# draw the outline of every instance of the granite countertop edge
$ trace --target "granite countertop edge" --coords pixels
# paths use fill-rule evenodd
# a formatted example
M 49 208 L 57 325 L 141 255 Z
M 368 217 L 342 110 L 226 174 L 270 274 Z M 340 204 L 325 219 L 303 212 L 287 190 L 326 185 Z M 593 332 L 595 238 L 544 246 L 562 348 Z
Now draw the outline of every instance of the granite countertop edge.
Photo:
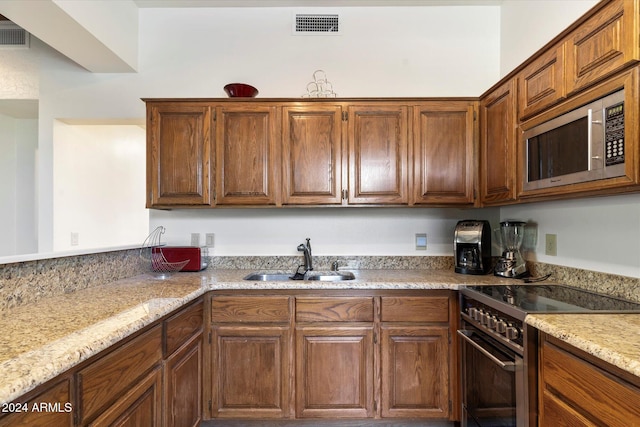
M 562 341 L 599 359 L 634 375 L 640 377 L 640 314 L 530 314 L 526 317 L 525 322 L 541 331 Z

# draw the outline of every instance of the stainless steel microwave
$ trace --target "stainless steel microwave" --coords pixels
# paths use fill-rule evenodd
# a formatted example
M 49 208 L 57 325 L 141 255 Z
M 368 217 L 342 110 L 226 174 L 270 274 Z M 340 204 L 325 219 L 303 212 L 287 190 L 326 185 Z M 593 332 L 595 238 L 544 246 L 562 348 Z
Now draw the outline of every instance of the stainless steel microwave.
M 523 189 L 526 191 L 617 177 L 625 175 L 625 125 L 624 90 L 620 90 L 548 121 L 526 130 L 523 134 L 525 146 L 525 161 Z

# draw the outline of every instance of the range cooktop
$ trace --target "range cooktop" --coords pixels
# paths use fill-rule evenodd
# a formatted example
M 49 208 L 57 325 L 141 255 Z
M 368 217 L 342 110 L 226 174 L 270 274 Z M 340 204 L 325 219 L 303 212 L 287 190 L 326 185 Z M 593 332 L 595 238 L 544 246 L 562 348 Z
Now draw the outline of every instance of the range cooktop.
M 527 313 L 590 313 L 594 312 L 603 313 L 640 313 L 640 303 L 616 298 L 601 294 L 562 285 L 523 284 L 523 285 L 468 286 L 465 288 L 475 293 L 478 293 L 484 297 L 499 303 L 506 304 L 512 308 L 521 310 Z

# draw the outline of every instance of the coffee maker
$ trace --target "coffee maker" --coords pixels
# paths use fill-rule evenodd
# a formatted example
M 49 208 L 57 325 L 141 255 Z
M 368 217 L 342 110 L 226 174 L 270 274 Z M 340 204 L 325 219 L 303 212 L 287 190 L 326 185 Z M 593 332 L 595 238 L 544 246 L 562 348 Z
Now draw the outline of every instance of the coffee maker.
M 465 274 L 473 274 L 478 275 L 487 274 L 491 267 L 491 230 L 489 222 L 484 220 L 464 220 L 458 222 L 455 229 L 454 238 L 454 254 L 455 272 Z

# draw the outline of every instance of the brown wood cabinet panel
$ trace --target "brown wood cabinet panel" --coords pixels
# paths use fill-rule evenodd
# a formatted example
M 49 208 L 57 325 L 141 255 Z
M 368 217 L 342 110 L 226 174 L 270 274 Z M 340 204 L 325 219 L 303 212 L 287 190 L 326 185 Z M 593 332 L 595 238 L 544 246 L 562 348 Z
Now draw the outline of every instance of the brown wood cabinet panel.
M 278 202 L 279 160 L 278 156 L 279 144 L 279 110 L 274 105 L 252 104 L 250 105 L 231 105 L 217 106 L 215 110 L 216 132 L 216 205 L 274 205 Z
M 88 425 L 95 427 L 120 427 L 161 426 L 162 390 L 161 370 L 158 368 L 149 373 L 146 378 L 136 384 L 129 390 L 113 405 L 105 411 L 100 414 L 98 418 Z
M 517 178 L 517 126 L 516 122 L 517 112 L 517 79 L 511 79 L 480 100 L 480 128 L 481 132 L 480 141 L 480 204 L 485 205 L 496 205 L 516 200 L 517 190 L 516 182 Z
M 540 420 L 540 426 L 574 427 L 596 427 L 597 424 L 592 423 L 565 403 L 547 391 L 545 391 L 541 399 L 541 404 L 540 413 L 545 415 Z
M 382 417 L 402 417 L 445 418 L 449 417 L 449 370 L 448 331 L 448 327 L 406 326 L 399 327 L 383 325 L 381 330 L 382 396 Z
M 300 106 L 283 106 L 282 147 L 282 170 L 283 204 L 342 204 L 342 172 L 342 107 L 338 105 L 325 105 L 312 104 Z
M 471 204 L 474 200 L 474 188 L 475 158 L 474 154 L 475 134 L 474 120 L 477 102 L 472 101 L 435 101 L 427 103 L 423 103 L 414 107 L 413 128 L 414 189 L 413 200 L 414 204 Z
M 211 204 L 212 155 L 211 136 L 211 110 L 206 104 L 194 103 L 147 103 L 147 207 L 178 206 L 199 206 Z
M 204 319 L 204 303 L 202 298 L 200 300 L 182 310 L 165 321 L 165 357 L 171 354 L 193 336 L 201 332 Z
M 164 374 L 164 385 L 165 389 L 164 398 L 164 425 L 174 427 L 197 427 L 201 421 L 202 415 L 203 373 L 203 358 L 202 335 L 198 335 L 169 357 L 165 363 Z
M 639 17 L 637 7 L 637 2 L 626 0 L 615 0 L 609 2 L 599 11 L 569 35 L 567 42 L 567 86 L 568 92 L 574 92 L 616 71 L 620 70 L 631 61 L 640 59 L 638 53 L 639 46 L 638 35 L 638 27 Z
M 381 299 L 381 320 L 384 322 L 449 322 L 449 296 L 435 297 L 397 297 L 383 296 Z
M 564 65 L 565 57 L 565 45 L 562 43 L 549 49 L 534 60 L 521 71 L 518 76 L 519 88 L 518 94 L 519 104 L 518 110 L 520 118 L 527 117 L 539 112 L 565 98 L 566 94 L 565 79 L 565 69 Z
M 6 409 L 9 413 L 0 417 L 0 427 L 49 427 L 53 426 L 58 427 L 69 427 L 73 426 L 73 411 L 75 410 L 71 396 L 71 378 L 67 377 L 52 385 L 48 385 L 46 389 L 35 397 L 25 402 L 24 400 L 17 400 L 9 405 L 20 405 L 17 407 L 2 407 L 3 411 Z M 48 405 L 53 405 L 50 407 L 40 407 L 41 404 Z
M 281 322 L 288 322 L 290 318 L 289 300 L 289 296 L 212 296 L 211 321 L 219 323 L 230 323 Z
M 110 405 L 130 387 L 134 384 L 147 372 L 162 359 L 162 328 L 159 324 L 108 354 L 99 358 L 95 362 L 78 372 L 77 376 L 80 406 L 80 418 L 83 423 L 92 419 Z
M 401 105 L 387 105 L 374 104 L 365 106 L 348 106 L 349 181 L 348 200 L 350 204 L 406 204 L 408 200 L 407 170 L 408 124 L 408 107 Z
M 640 424 L 640 387 L 615 376 L 603 366 L 597 366 L 582 358 L 575 349 L 561 341 L 543 336 L 540 354 L 540 372 L 539 391 L 541 411 L 540 415 L 541 425 L 546 425 L 556 417 L 557 409 L 546 395 L 553 395 L 555 399 L 560 401 L 580 415 L 575 421 L 567 421 L 567 426 L 571 422 L 581 425 L 580 420 L 585 419 L 597 425 L 617 426 L 624 427 Z M 548 421 L 545 409 L 551 409 Z
M 356 322 L 373 322 L 374 318 L 374 303 L 372 297 L 298 297 L 296 300 L 296 322 L 343 322 L 347 321 Z
M 262 326 L 258 327 L 240 326 L 222 326 L 213 328 L 213 372 L 212 417 L 260 418 L 281 418 L 289 416 L 289 392 L 290 372 L 289 337 L 290 331 L 288 327 Z
M 334 325 L 326 327 L 296 327 L 296 417 L 301 418 L 313 417 L 358 418 L 372 417 L 374 415 L 373 326 L 339 326 Z

